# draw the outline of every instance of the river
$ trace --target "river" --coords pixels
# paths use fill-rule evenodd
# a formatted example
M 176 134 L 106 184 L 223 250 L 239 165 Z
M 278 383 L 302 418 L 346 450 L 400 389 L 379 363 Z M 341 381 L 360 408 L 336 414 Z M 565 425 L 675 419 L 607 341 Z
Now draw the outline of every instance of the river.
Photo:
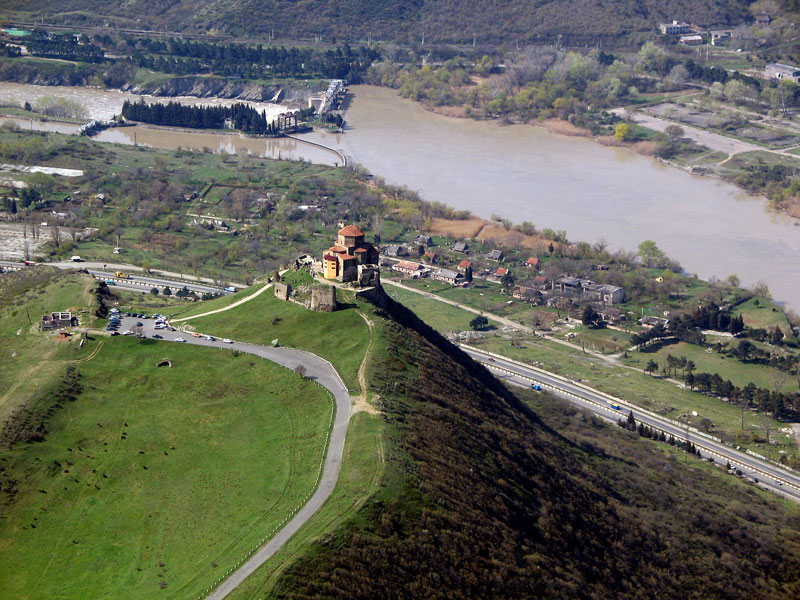
M 342 162 L 339 156 L 327 150 L 289 138 L 256 138 L 233 133 L 190 131 L 179 131 L 162 128 L 136 126 L 132 127 L 106 129 L 93 138 L 98 141 L 127 144 L 134 144 L 169 149 L 210 150 L 217 153 L 235 154 L 241 150 L 264 158 L 301 160 L 334 166 Z M 94 119 L 107 120 L 121 112 L 124 101 L 168 102 L 175 101 L 192 105 L 229 105 L 239 102 L 243 102 L 274 117 L 288 109 L 282 105 L 262 102 L 241 101 L 230 99 L 183 97 L 169 98 L 141 96 L 119 91 L 79 87 L 52 87 L 4 82 L 0 82 L 0 105 L 11 105 L 22 106 L 26 100 L 33 105 L 45 98 L 65 98 L 83 106 L 87 120 Z M 78 126 L 56 121 L 41 122 L 29 119 L 0 117 L 0 123 L 11 122 L 23 129 L 33 129 L 72 134 L 78 133 Z
M 604 238 L 612 249 L 636 250 L 639 243 L 649 238 L 690 273 L 722 279 L 735 272 L 746 286 L 765 279 L 776 299 L 800 311 L 800 229 L 796 220 L 768 209 L 765 199 L 751 196 L 735 187 L 715 179 L 695 175 L 625 149 L 606 147 L 587 139 L 557 135 L 531 125 L 501 126 L 495 123 L 445 117 L 425 110 L 420 104 L 400 98 L 390 89 L 367 86 L 352 87 L 353 96 L 347 112 L 347 131 L 342 135 L 314 133 L 313 139 L 344 150 L 346 155 L 389 182 L 418 190 L 425 199 L 468 210 L 487 219 L 495 213 L 519 223 L 528 220 L 540 228 L 566 229 L 570 240 L 596 242 Z
M 488 218 L 495 213 L 517 222 L 530 221 L 538 227 L 567 230 L 570 240 L 594 242 L 604 239 L 611 249 L 635 250 L 641 241 L 651 239 L 689 272 L 707 278 L 737 274 L 746 286 L 765 279 L 776 299 L 800 311 L 800 229 L 794 219 L 769 211 L 765 202 L 718 180 L 694 175 L 624 149 L 605 147 L 586 139 L 556 135 L 530 125 L 500 126 L 496 123 L 444 117 L 425 110 L 417 103 L 400 98 L 392 90 L 367 86 L 355 86 L 348 111 L 346 134 L 308 134 L 302 137 L 342 150 L 376 175 L 419 191 L 425 197 Z M 234 153 L 243 148 L 258 156 L 294 158 L 333 165 L 339 158 L 326 151 L 290 139 L 266 140 L 235 135 L 168 131 L 138 127 L 105 130 L 95 140 L 171 148 L 203 148 Z M 78 101 L 85 91 L 92 117 L 105 116 L 109 110 L 118 112 L 126 95 L 119 92 L 74 88 L 47 88 L 2 82 L 0 86 L 0 99 L 21 104 L 34 89 L 55 97 L 65 90 Z M 49 123 L 44 125 L 58 131 L 68 126 Z

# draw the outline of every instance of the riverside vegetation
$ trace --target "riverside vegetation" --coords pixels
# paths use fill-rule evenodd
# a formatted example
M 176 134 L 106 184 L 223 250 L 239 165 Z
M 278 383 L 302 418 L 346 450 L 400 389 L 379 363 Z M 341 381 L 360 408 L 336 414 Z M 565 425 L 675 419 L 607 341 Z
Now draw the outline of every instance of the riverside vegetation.
M 161 39 L 110 33 L 78 38 L 37 29 L 31 34 L 34 57 L 20 57 L 11 45 L 0 58 L 0 79 L 56 85 L 85 85 L 124 89 L 159 95 L 212 95 L 268 100 L 285 93 L 295 98 L 324 85 L 324 78 L 344 78 L 353 84 L 364 81 L 397 89 L 399 94 L 449 115 L 514 122 L 535 122 L 562 134 L 592 136 L 603 144 L 623 145 L 698 172 L 723 178 L 755 194 L 763 194 L 778 208 L 800 216 L 800 182 L 797 159 L 780 151 L 800 145 L 800 137 L 787 114 L 800 104 L 800 85 L 761 77 L 764 62 L 777 59 L 797 62 L 790 39 L 791 6 L 773 10 L 773 24 L 766 29 L 744 24 L 736 29 L 733 44 L 746 47 L 754 37 L 760 39 L 757 51 L 738 55 L 729 47 L 716 47 L 702 59 L 691 49 L 678 46 L 669 38 L 643 42 L 638 48 L 566 50 L 561 44 L 525 46 L 521 48 L 373 44 L 354 48 L 346 43 L 336 47 L 276 46 L 269 44 Z M 636 109 L 698 127 L 698 111 L 708 114 L 699 127 L 752 143 L 752 150 L 732 156 L 693 142 L 676 122 L 659 132 L 634 124 Z M 186 115 L 161 118 L 179 108 L 146 117 L 140 106 L 139 116 L 151 122 L 177 126 L 220 127 L 219 119 L 189 114 L 200 109 L 183 109 Z M 237 129 L 261 135 L 275 133 L 257 114 L 237 118 Z M 82 57 L 91 47 L 93 57 L 108 51 L 114 58 L 98 62 Z M 332 115 L 334 125 L 342 126 L 341 115 Z M 751 11 L 764 9 L 756 2 Z

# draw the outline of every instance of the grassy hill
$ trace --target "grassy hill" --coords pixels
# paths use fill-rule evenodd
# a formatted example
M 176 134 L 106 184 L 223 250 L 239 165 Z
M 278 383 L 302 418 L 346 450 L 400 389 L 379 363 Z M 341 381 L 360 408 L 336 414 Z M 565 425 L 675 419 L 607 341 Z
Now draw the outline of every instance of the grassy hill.
M 55 311 L 71 310 L 79 319 L 82 327 L 91 326 L 96 319 L 96 312 L 100 306 L 97 282 L 89 275 L 75 272 L 69 273 L 38 265 L 36 268 L 3 274 L 0 278 L 0 352 L 3 358 L 0 362 L 0 424 L 19 407 L 53 385 L 57 385 L 67 361 L 88 355 L 95 347 L 91 342 L 83 349 L 78 348 L 78 339 L 56 340 L 53 335 L 42 335 L 39 331 L 39 320 L 42 315 Z
M 350 523 L 316 545 L 272 586 L 253 583 L 234 598 L 272 597 L 285 598 L 652 598 L 795 598 L 800 591 L 800 521 L 796 507 L 789 508 L 692 459 L 604 425 L 571 408 L 560 414 L 565 436 L 552 430 L 520 399 L 400 305 L 390 302 L 375 315 L 381 317 L 370 381 L 386 420 L 387 460 L 381 486 Z
M 424 34 L 426 42 L 472 43 L 474 35 L 480 43 L 512 45 L 516 42 L 556 40 L 559 35 L 564 43 L 575 45 L 602 43 L 606 47 L 618 45 L 636 35 L 654 32 L 659 21 L 677 19 L 706 24 L 738 24 L 748 17 L 748 0 L 618 0 L 602 3 L 591 0 L 538 0 L 534 2 L 519 0 L 407 0 L 400 2 L 385 0 L 300 0 L 208 0 L 196 2 L 185 0 L 153 2 L 146 0 L 72 0 L 67 2 L 41 1 L 33 9 L 26 0 L 8 0 L 2 14 L 31 19 L 41 17 L 50 21 L 80 24 L 97 24 L 112 21 L 122 26 L 176 31 L 215 32 L 237 35 L 264 36 L 272 32 L 280 39 L 305 38 L 320 35 L 326 40 L 357 40 L 374 39 L 419 43 Z
M 0 341 L 0 434 L 0 567 L 3 598 L 109 598 L 196 597 L 269 536 L 312 493 L 323 456 L 334 401 L 317 384 L 266 360 L 224 350 L 92 334 L 81 349 L 76 338 L 64 340 L 35 327 L 41 312 L 71 308 L 80 316 L 82 326 L 92 325 L 103 308 L 96 283 L 89 275 L 37 268 L 1 276 Z M 157 367 L 164 358 L 171 359 L 172 367 Z
M 186 323 L 236 339 L 300 346 L 333 360 L 352 389 L 359 388 L 365 372 L 369 398 L 380 411 L 356 412 L 348 438 L 340 484 L 329 501 L 288 546 L 231 595 L 233 600 L 249 598 L 618 598 L 790 599 L 800 595 L 800 510 L 680 451 L 641 438 L 528 390 L 515 394 L 398 303 L 387 298 L 375 305 L 342 294 L 343 310 L 328 314 L 310 312 L 265 293 L 239 307 Z M 119 338 L 107 340 L 93 359 L 76 363 L 64 381 L 73 397 L 49 417 L 47 440 L 2 451 L 5 493 L 0 524 L 0 568 L 12 597 L 191 597 L 231 564 L 307 492 L 308 464 L 321 457 L 320 439 L 331 407 L 315 386 L 261 360 L 222 351 Z M 154 366 L 165 355 L 174 360 L 172 370 Z M 208 310 L 230 302 L 222 299 L 204 304 Z

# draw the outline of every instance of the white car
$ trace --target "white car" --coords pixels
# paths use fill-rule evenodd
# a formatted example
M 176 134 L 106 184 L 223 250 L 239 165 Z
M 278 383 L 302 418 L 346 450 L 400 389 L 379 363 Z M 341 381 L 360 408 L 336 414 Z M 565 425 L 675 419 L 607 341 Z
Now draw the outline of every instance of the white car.
M 134 335 L 134 332 L 129 330 L 124 332 L 121 334 L 127 336 L 130 335 Z
M 230 344 L 234 342 L 231 339 L 225 338 L 222 341 L 223 343 Z
M 175 342 L 186 342 L 185 338 L 179 337 L 174 339 Z
M 205 338 L 205 340 L 210 341 L 214 341 L 217 339 L 212 336 L 208 335 L 206 335 Z

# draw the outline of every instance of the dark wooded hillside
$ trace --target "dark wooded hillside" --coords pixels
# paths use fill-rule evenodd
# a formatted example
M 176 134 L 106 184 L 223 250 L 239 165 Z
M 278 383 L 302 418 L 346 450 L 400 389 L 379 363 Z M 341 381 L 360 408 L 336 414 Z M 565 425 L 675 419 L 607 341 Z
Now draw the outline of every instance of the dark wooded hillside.
M 559 40 L 568 45 L 601 44 L 605 47 L 612 47 L 655 32 L 659 21 L 677 19 L 703 24 L 738 24 L 749 18 L 748 0 L 615 0 L 611 2 L 597 2 L 593 0 L 409 0 L 214 0 L 197 1 L 181 0 L 72 0 L 65 2 L 42 0 L 33 5 L 27 0 L 8 0 L 3 3 L 7 10 L 22 11 L 30 18 L 42 17 L 46 21 L 93 25 L 108 22 L 108 17 L 122 27 L 206 33 L 211 31 L 236 35 L 265 36 L 273 32 L 280 39 L 320 37 L 326 41 L 371 39 L 419 43 L 424 35 L 426 42 L 472 43 L 474 36 L 479 43 L 508 44 Z
M 487 372 L 417 319 L 410 311 L 391 301 L 386 310 L 386 357 L 374 366 L 374 380 L 392 436 L 392 449 L 388 456 L 385 491 L 366 505 L 353 523 L 315 548 L 311 557 L 297 563 L 278 584 L 277 597 L 297 599 L 482 598 L 676 598 L 764 599 L 796 598 L 800 592 L 800 521 L 733 480 L 721 488 L 701 473 L 655 452 L 650 441 L 632 442 L 614 457 L 586 435 L 579 445 L 560 437 Z M 585 429 L 600 437 L 603 426 L 591 422 Z

